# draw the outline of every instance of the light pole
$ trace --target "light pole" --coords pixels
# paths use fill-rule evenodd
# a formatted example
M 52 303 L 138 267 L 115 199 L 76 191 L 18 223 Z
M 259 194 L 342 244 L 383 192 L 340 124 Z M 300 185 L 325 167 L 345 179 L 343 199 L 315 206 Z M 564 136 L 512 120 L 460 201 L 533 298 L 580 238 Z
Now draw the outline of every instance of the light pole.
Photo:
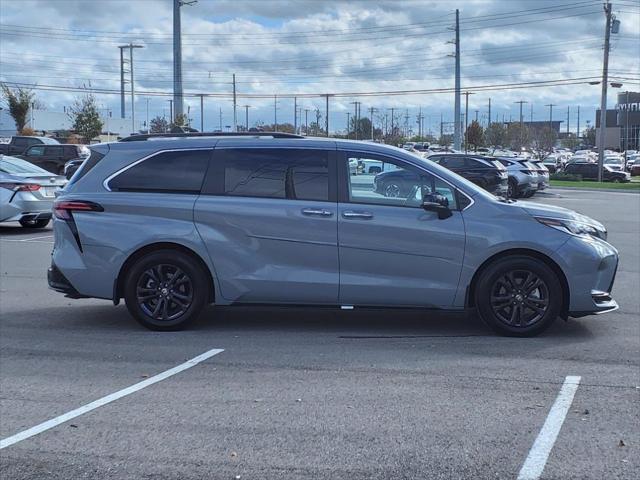
M 244 105 L 243 107 L 245 108 L 245 128 L 248 133 L 249 130 L 249 108 L 252 106 L 248 105 Z

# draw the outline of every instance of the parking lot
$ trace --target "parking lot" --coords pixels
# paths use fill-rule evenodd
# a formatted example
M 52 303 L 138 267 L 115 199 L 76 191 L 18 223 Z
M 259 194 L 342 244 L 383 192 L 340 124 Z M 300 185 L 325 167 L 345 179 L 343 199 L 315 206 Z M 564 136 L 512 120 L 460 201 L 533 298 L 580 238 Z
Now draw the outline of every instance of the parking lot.
M 571 208 L 602 221 L 609 230 L 609 241 L 619 250 L 621 259 L 613 295 L 621 306 L 616 312 L 557 323 L 540 337 L 525 339 L 497 337 L 472 316 L 403 310 L 366 310 L 250 308 L 208 308 L 197 326 L 185 332 L 157 333 L 145 330 L 130 318 L 123 304 L 115 308 L 109 301 L 67 299 L 47 288 L 46 273 L 53 241 L 51 228 L 35 232 L 9 225 L 0 226 L 0 439 L 6 439 L 119 391 L 119 397 L 0 449 L 0 474 L 4 479 L 39 478 L 259 479 L 266 478 L 350 479 L 395 478 L 463 479 L 517 478 L 545 424 L 567 377 L 581 377 L 549 457 L 542 460 L 544 479 L 633 479 L 640 470 L 640 253 L 640 198 L 639 194 L 556 189 L 536 197 L 535 201 Z M 184 369 L 170 376 L 157 377 L 177 365 Z M 147 380 L 149 384 L 122 394 L 123 389 Z M 206 353 L 206 358 L 196 364 L 184 363 Z

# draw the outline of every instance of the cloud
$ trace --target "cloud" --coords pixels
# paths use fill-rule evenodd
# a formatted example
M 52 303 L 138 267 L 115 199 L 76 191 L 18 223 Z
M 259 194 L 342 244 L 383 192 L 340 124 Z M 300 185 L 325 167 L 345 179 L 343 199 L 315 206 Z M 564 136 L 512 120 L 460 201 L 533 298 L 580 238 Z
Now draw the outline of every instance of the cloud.
M 231 76 L 235 72 L 239 94 L 289 94 L 384 91 L 449 88 L 453 85 L 452 30 L 455 7 L 461 9 L 463 89 L 478 85 L 502 84 L 600 75 L 603 20 L 600 2 L 567 0 L 550 3 L 527 0 L 437 1 L 342 1 L 272 0 L 268 1 L 202 0 L 195 5 L 182 7 L 184 90 L 189 93 L 231 93 Z M 138 111 L 146 106 L 145 92 L 172 92 L 172 8 L 168 0 L 139 0 L 104 2 L 73 0 L 5 0 L 0 15 L 0 81 L 74 87 L 85 85 L 118 92 L 120 84 L 118 45 L 134 42 L 145 46 L 134 53 Z M 543 104 L 583 105 L 583 119 L 599 104 L 599 87 L 583 86 L 480 92 L 470 98 L 470 109 L 485 111 L 489 96 L 496 112 L 515 113 L 514 100 L 526 99 L 534 104 L 536 115 L 544 116 Z M 453 94 L 332 98 L 330 125 L 343 125 L 354 100 L 364 101 L 364 107 L 409 109 L 414 116 L 420 107 L 430 113 L 434 129 L 442 113 L 447 121 L 452 119 Z M 616 15 L 623 21 L 621 33 L 615 40 L 611 58 L 612 74 L 631 78 L 640 74 L 637 46 L 640 35 L 639 9 L 630 6 Z M 240 98 L 239 104 L 251 104 L 251 120 L 273 121 L 273 98 Z M 218 109 L 223 108 L 223 124 L 230 124 L 231 99 L 206 99 L 208 128 L 218 127 Z M 38 90 L 38 97 L 54 111 L 72 102 L 75 93 Z M 168 110 L 168 96 L 148 96 L 152 116 Z M 293 99 L 280 98 L 278 119 L 293 121 Z M 119 111 L 119 95 L 97 94 L 100 103 Z M 323 98 L 299 98 L 298 106 L 324 109 Z M 195 122 L 199 124 L 199 99 L 187 97 Z M 627 81 L 624 88 L 639 89 Z

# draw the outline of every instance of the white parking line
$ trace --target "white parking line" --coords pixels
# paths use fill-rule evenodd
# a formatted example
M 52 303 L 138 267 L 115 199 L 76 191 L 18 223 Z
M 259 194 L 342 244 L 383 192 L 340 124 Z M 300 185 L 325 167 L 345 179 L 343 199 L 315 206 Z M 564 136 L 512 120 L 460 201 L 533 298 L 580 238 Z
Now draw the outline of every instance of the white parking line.
M 147 387 L 175 375 L 196 365 L 224 351 L 223 349 L 212 349 L 188 361 L 152 377 L 121 390 L 101 398 L 83 406 L 11 436 L 0 441 L 0 450 L 41 433 L 79 416 Z
M 581 376 L 567 376 L 541 430 L 532 447 L 518 475 L 517 480 L 536 480 L 541 477 L 550 453 L 554 445 L 578 387 L 581 380 Z
M 46 235 L 48 236 L 35 237 L 31 237 L 24 239 L 17 240 L 23 242 L 27 242 L 31 241 L 40 240 L 44 239 L 53 238 L 53 235 Z

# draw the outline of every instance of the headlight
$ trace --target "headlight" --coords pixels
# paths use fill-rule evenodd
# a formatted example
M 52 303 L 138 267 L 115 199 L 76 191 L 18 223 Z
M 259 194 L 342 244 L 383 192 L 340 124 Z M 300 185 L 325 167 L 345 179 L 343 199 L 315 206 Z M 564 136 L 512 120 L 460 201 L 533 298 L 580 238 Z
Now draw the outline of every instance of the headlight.
M 603 240 L 607 240 L 607 232 L 605 227 L 600 224 L 592 223 L 585 223 L 573 220 L 562 219 L 542 217 L 535 217 L 537 221 L 545 225 L 570 234 L 578 236 L 590 236 L 599 238 Z

